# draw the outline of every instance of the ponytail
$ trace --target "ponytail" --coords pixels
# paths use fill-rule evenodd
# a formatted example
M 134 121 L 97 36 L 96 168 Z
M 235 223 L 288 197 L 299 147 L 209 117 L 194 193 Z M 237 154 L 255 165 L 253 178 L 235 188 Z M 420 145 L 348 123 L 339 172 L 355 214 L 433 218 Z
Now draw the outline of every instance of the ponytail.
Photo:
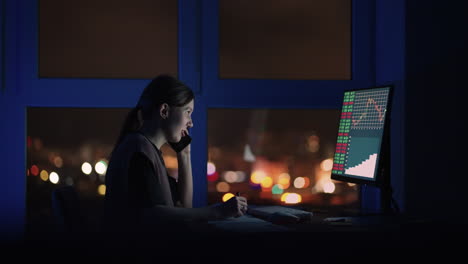
M 143 121 L 141 117 L 141 108 L 139 107 L 133 107 L 128 113 L 123 124 L 115 145 L 111 155 L 122 141 L 127 134 L 138 131 L 141 127 L 143 125 Z

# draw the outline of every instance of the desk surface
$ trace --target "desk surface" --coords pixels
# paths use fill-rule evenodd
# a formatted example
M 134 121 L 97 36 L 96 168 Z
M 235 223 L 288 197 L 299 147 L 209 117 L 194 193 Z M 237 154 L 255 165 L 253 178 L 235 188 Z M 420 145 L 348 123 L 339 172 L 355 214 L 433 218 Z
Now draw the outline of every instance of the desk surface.
M 280 225 L 271 223 L 265 220 L 249 215 L 243 215 L 245 216 L 218 221 L 209 221 L 207 225 L 215 231 L 240 232 L 280 232 L 313 231 L 334 231 L 338 230 L 343 231 L 346 227 L 346 231 L 355 230 L 360 231 L 365 230 L 386 229 L 399 228 L 403 225 L 409 225 L 413 224 L 424 223 L 424 220 L 420 219 L 403 216 L 393 216 L 373 215 L 365 216 L 343 217 L 331 217 L 327 215 L 323 215 L 313 216 L 310 221 L 305 223 L 289 224 Z
M 433 260 L 433 256 L 440 257 L 446 262 L 450 258 L 457 256 L 457 252 L 464 252 L 464 248 L 467 243 L 467 230 L 465 225 L 454 225 L 450 223 L 427 221 L 415 218 L 373 216 L 350 219 L 355 221 L 350 224 L 346 222 L 324 223 L 318 220 L 314 223 L 285 226 L 275 225 L 263 220 L 248 215 L 221 221 L 211 221 L 206 224 L 194 225 L 190 231 L 145 234 L 145 238 L 138 236 L 128 240 L 103 238 L 98 240 L 73 240 L 67 239 L 26 241 L 3 250 L 15 257 L 26 255 L 24 252 L 43 254 L 51 249 L 65 256 L 75 256 L 76 252 L 91 254 L 99 254 L 106 257 L 136 256 L 150 260 L 158 259 L 161 255 L 169 256 L 173 259 L 186 256 L 191 262 L 196 257 L 204 256 L 204 263 L 212 259 L 216 263 L 232 260 L 244 263 L 252 263 L 252 255 L 261 263 L 265 263 L 265 259 L 270 259 L 277 263 L 280 256 L 286 257 L 288 263 L 293 263 L 290 258 L 308 259 L 313 262 L 322 259 L 328 262 L 333 259 L 352 260 L 358 257 L 362 259 L 364 255 L 375 254 L 377 258 L 367 258 L 374 263 L 382 259 L 399 261 L 408 259 L 407 255 L 421 259 Z M 89 260 L 89 255 L 84 255 L 84 260 Z

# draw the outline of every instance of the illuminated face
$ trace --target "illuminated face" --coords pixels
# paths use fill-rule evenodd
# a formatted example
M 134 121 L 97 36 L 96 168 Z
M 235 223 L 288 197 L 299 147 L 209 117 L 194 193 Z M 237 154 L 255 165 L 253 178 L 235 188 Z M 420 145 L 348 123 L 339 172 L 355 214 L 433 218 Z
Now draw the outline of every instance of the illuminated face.
M 194 127 L 191 116 L 194 108 L 194 100 L 192 100 L 187 104 L 180 107 L 170 107 L 168 118 L 168 124 L 166 132 L 166 139 L 170 142 L 178 142 L 183 136 L 188 134 L 188 128 Z

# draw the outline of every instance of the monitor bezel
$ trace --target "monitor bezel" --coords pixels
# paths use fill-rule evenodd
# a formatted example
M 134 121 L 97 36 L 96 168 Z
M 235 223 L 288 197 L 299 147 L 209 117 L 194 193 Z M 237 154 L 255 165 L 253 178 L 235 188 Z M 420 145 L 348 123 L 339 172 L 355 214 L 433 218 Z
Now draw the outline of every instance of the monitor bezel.
M 365 88 L 349 89 L 345 89 L 343 92 L 343 96 L 341 102 L 341 107 L 343 107 L 344 96 L 346 92 L 361 91 L 386 88 L 389 88 L 388 99 L 384 123 L 384 132 L 382 136 L 382 140 L 380 144 L 380 153 L 383 154 L 379 157 L 377 165 L 377 172 L 374 178 L 368 178 L 362 177 L 336 174 L 332 172 L 331 179 L 346 182 L 369 185 L 374 186 L 380 187 L 386 183 L 385 178 L 391 176 L 383 174 L 382 170 L 384 165 L 386 166 L 390 166 L 389 162 L 390 154 L 384 152 L 389 151 L 390 127 L 393 97 L 394 84 L 388 84 L 386 85 L 382 85 L 369 87 Z M 337 135 L 336 142 L 338 139 L 338 131 Z M 341 108 L 340 115 L 342 110 L 344 108 Z M 387 164 L 384 163 L 387 161 Z M 341 122 L 341 116 L 340 119 Z

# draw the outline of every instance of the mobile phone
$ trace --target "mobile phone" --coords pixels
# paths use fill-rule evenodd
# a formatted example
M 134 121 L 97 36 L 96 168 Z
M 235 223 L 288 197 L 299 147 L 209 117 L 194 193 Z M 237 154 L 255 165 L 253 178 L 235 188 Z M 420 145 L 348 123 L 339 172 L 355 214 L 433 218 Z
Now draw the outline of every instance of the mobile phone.
M 189 135 L 184 135 L 179 142 L 168 142 L 170 146 L 175 150 L 173 151 L 179 152 L 183 150 L 186 146 L 190 144 L 192 139 Z

